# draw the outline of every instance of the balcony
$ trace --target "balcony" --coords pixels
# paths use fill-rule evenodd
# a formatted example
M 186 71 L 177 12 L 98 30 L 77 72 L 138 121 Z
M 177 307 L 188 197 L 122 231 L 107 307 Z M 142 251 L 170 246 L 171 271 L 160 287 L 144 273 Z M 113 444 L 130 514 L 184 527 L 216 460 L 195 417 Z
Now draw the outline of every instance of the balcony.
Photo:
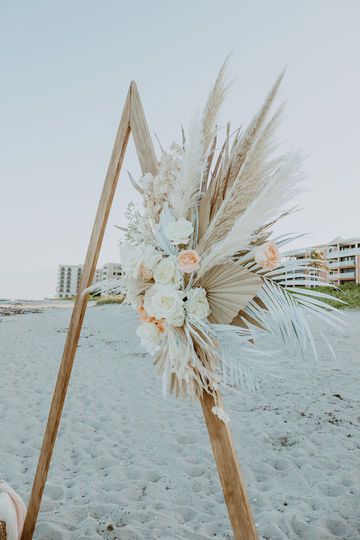
M 355 259 L 347 261 L 330 261 L 329 264 L 330 269 L 334 268 L 351 267 L 355 267 L 356 261 L 355 263 Z
M 355 279 L 355 271 L 350 271 L 346 272 L 340 273 L 338 275 L 338 279 L 342 280 L 343 279 Z
M 350 249 L 339 250 L 333 251 L 329 251 L 328 254 L 328 259 L 332 259 L 336 258 L 349 256 L 360 255 L 360 248 L 352 248 Z

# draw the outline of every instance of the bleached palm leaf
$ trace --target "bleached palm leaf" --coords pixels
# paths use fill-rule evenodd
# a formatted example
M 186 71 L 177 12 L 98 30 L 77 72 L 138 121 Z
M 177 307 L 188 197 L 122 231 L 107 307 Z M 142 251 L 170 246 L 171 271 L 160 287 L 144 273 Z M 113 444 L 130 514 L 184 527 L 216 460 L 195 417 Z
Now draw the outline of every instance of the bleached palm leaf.
M 316 323 L 321 321 L 337 329 L 341 326 L 342 321 L 338 314 L 338 310 L 333 308 L 322 302 L 313 302 L 313 297 L 297 292 L 293 293 L 292 289 L 284 287 L 269 279 L 265 279 L 263 287 L 259 291 L 257 297 L 260 302 L 252 301 L 242 310 L 265 329 L 276 335 L 280 334 L 284 341 L 288 343 L 297 343 L 302 354 L 302 357 L 306 355 L 308 342 L 311 344 L 314 353 L 316 356 L 316 349 L 314 343 L 313 334 L 309 323 Z M 313 291 L 314 298 L 318 292 Z

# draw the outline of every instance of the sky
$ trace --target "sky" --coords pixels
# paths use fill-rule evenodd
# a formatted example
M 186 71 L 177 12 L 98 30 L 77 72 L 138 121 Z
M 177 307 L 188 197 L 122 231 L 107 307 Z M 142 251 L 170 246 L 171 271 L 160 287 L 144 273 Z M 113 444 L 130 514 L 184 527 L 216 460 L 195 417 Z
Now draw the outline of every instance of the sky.
M 229 77 L 233 83 L 220 117 L 220 126 L 230 119 L 234 127 L 245 126 L 259 107 L 275 78 L 286 65 L 287 70 L 278 101 L 286 100 L 287 105 L 279 136 L 285 148 L 302 150 L 305 156 L 306 190 L 296 201 L 303 209 L 279 225 L 277 232 L 307 232 L 310 236 L 292 245 L 296 247 L 326 242 L 337 236 L 360 236 L 359 128 L 360 124 L 360 39 L 359 35 L 360 5 L 359 0 L 215 0 L 130 0 L 64 0 L 60 2 L 0 0 L 0 298 L 43 298 L 55 295 L 57 268 L 59 264 L 81 264 L 84 258 L 117 127 L 130 81 L 137 81 L 151 133 L 157 135 L 164 148 L 180 138 L 180 125 L 188 126 L 194 114 L 201 110 L 223 60 L 230 52 Z M 98 264 L 118 261 L 119 232 L 113 224 L 124 224 L 124 210 L 135 195 L 127 176 L 127 168 L 138 178 L 139 169 L 133 145 L 129 144 Z

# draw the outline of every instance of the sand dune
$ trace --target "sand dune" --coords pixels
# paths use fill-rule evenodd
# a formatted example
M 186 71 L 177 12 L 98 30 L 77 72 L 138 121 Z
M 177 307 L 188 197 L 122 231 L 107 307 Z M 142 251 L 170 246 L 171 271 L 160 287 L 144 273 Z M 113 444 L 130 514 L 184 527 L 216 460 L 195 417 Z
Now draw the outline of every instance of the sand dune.
M 128 308 L 121 306 L 102 306 L 88 310 L 35 536 L 39 540 L 80 540 L 104 538 L 110 540 L 180 540 L 231 539 L 232 534 L 199 404 L 161 398 L 161 383 L 135 335 L 135 317 Z M 271 380 L 256 393 L 226 394 L 225 401 L 260 536 L 269 540 L 296 539 L 311 540 L 360 539 L 360 440 L 359 436 L 360 312 L 349 312 L 346 330 L 332 339 L 337 355 L 335 360 L 321 344 L 317 371 L 308 363 L 288 361 L 291 355 L 281 354 L 284 378 Z M 41 313 L 0 318 L 0 475 L 27 499 L 29 494 L 70 314 L 68 309 L 46 309 Z

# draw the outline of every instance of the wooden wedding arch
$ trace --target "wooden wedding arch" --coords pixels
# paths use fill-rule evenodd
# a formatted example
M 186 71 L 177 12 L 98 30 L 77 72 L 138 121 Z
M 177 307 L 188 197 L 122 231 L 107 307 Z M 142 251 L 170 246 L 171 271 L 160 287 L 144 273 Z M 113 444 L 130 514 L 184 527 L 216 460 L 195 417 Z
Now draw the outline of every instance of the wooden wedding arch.
M 81 293 L 92 284 L 102 242 L 130 134 L 132 134 L 143 175 L 148 172 L 155 175 L 157 171 L 157 160 L 137 88 L 134 80 L 130 86 L 121 118 L 96 215 L 80 282 L 78 295 L 74 305 L 51 405 L 29 503 L 21 540 L 32 540 L 34 532 L 64 404 L 89 295 Z M 227 425 L 211 412 L 215 399 L 208 394 L 204 393 L 201 404 L 220 478 L 225 500 L 234 534 L 234 540 L 257 540 L 258 536 L 240 470 L 230 431 Z

